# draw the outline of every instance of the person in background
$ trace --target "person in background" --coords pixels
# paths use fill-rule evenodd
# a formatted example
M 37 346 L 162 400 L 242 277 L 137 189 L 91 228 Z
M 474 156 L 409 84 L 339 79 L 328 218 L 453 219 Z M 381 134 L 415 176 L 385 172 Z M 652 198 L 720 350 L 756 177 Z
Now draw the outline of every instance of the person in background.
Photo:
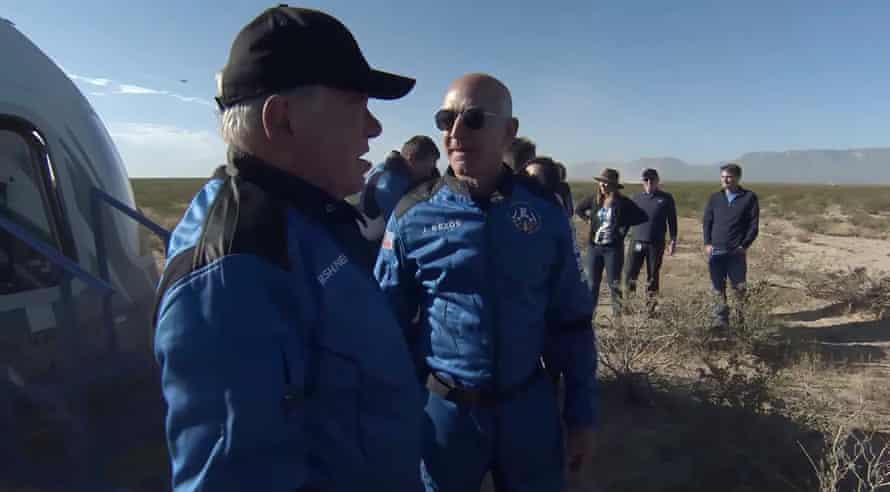
M 604 269 L 605 270 L 612 301 L 612 313 L 616 318 L 621 312 L 621 277 L 624 260 L 624 241 L 630 227 L 647 221 L 647 215 L 629 198 L 619 191 L 625 187 L 619 181 L 619 172 L 615 169 L 607 168 L 602 171 L 601 175 L 594 178 L 598 183 L 597 191 L 583 200 L 576 206 L 575 214 L 590 224 L 586 265 L 592 297 L 596 306 Z
M 660 284 L 660 271 L 665 252 L 672 257 L 677 244 L 678 230 L 676 205 L 672 195 L 660 189 L 660 180 L 657 170 L 649 168 L 642 171 L 641 180 L 644 190 L 631 198 L 648 215 L 648 221 L 630 228 L 631 241 L 627 259 L 627 269 L 625 279 L 626 288 L 630 292 L 635 292 L 637 280 L 644 262 L 646 266 L 646 283 L 647 305 L 650 314 L 654 314 L 657 305 L 656 300 Z M 670 242 L 666 241 L 668 231 L 670 235 Z
M 511 170 L 515 173 L 521 172 L 525 164 L 536 157 L 536 144 L 526 137 L 518 137 L 513 140 L 510 146 L 503 154 L 503 160 Z
M 703 214 L 703 237 L 713 292 L 715 299 L 715 328 L 728 328 L 730 311 L 727 304 L 726 282 L 728 278 L 736 300 L 736 309 L 739 316 L 743 313 L 746 291 L 747 269 L 747 252 L 757 237 L 759 230 L 759 204 L 757 194 L 740 186 L 742 170 L 737 163 L 728 163 L 720 167 L 721 189 L 710 196 Z
M 360 225 L 363 235 L 376 246 L 378 246 L 390 216 L 398 201 L 412 188 L 421 182 L 440 176 L 436 164 L 440 156 L 439 149 L 430 137 L 423 135 L 416 135 L 404 143 L 400 151 L 392 151 L 382 163 L 374 166 L 366 176 L 365 184 L 359 197 L 358 208 L 365 220 Z
M 567 217 L 572 217 L 574 208 L 573 207 L 571 193 L 569 186 L 565 181 L 565 169 L 563 165 L 549 157 L 543 156 L 539 156 L 532 159 L 525 164 L 520 172 L 525 174 L 533 178 L 540 183 L 544 188 L 553 193 L 560 205 L 566 212 Z
M 544 189 L 553 194 L 556 198 L 561 200 L 557 192 L 559 181 L 559 172 L 556 163 L 551 158 L 544 156 L 537 156 L 524 165 L 520 173 L 532 178 L 540 184 Z
M 565 165 L 558 161 L 556 164 L 559 171 L 559 183 L 557 186 L 557 193 L 561 198 L 566 210 L 567 216 L 571 217 L 574 212 L 574 203 L 570 186 L 567 182 L 567 171 Z

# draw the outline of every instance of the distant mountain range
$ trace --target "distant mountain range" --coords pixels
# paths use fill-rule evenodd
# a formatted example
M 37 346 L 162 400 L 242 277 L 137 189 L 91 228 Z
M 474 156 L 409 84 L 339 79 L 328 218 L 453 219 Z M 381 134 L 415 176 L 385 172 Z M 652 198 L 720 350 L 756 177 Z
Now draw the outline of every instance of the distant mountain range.
M 864 148 L 844 150 L 795 150 L 780 152 L 750 152 L 730 161 L 740 163 L 743 169 L 743 182 L 770 182 L 840 184 L 890 184 L 890 148 Z M 719 177 L 719 166 L 729 160 L 706 165 L 694 165 L 673 157 L 643 158 L 630 162 L 590 161 L 568 166 L 569 179 L 587 179 L 599 174 L 604 167 L 613 167 L 621 171 L 622 181 L 638 181 L 642 169 L 649 167 L 657 169 L 663 181 L 717 181 Z

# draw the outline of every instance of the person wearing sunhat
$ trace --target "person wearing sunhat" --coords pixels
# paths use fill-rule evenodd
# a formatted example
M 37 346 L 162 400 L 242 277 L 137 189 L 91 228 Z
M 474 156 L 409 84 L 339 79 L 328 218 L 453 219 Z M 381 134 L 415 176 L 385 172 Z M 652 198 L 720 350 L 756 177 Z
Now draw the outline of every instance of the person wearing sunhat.
M 383 127 L 368 109 L 368 98 L 396 99 L 408 94 L 415 80 L 371 69 L 349 30 L 335 18 L 318 11 L 283 5 L 263 11 L 237 34 L 217 85 L 223 139 L 229 146 L 227 161 L 197 193 L 169 240 L 167 262 L 158 292 L 155 347 L 167 409 L 166 428 L 174 491 L 210 490 L 219 492 L 251 490 L 310 491 L 422 491 L 419 470 L 422 445 L 423 397 L 402 330 L 372 275 L 373 256 L 359 229 L 357 212 L 344 198 L 360 191 L 369 163 L 362 157 Z
M 593 177 L 598 183 L 597 191 L 579 202 L 575 210 L 575 214 L 590 224 L 586 262 L 586 267 L 589 278 L 589 286 L 596 306 L 604 269 L 606 274 L 612 300 L 612 312 L 614 316 L 620 315 L 621 297 L 620 281 L 624 260 L 624 241 L 630 227 L 643 223 L 648 219 L 647 214 L 629 198 L 619 191 L 625 187 L 620 182 L 619 172 L 615 169 L 605 168 L 599 176 Z

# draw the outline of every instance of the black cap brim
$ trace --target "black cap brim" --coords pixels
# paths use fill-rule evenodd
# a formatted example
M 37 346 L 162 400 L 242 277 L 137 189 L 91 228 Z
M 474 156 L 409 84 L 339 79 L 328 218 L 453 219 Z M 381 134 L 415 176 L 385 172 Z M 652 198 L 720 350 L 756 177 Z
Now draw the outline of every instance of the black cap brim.
M 415 79 L 372 69 L 368 74 L 365 89 L 369 97 L 377 99 L 390 100 L 398 99 L 406 95 L 412 90 L 416 83 Z

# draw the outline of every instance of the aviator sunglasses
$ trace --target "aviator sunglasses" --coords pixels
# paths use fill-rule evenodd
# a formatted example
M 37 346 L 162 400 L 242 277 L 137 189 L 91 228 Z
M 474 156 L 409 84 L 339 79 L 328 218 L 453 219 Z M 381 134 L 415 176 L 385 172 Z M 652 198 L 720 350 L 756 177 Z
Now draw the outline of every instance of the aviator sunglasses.
M 461 116 L 463 123 L 469 128 L 473 130 L 479 130 L 485 126 L 486 117 L 503 117 L 496 113 L 486 111 L 480 108 L 472 107 L 462 111 L 458 111 L 447 109 L 441 109 L 434 115 L 436 127 L 443 132 L 451 130 L 457 117 Z

